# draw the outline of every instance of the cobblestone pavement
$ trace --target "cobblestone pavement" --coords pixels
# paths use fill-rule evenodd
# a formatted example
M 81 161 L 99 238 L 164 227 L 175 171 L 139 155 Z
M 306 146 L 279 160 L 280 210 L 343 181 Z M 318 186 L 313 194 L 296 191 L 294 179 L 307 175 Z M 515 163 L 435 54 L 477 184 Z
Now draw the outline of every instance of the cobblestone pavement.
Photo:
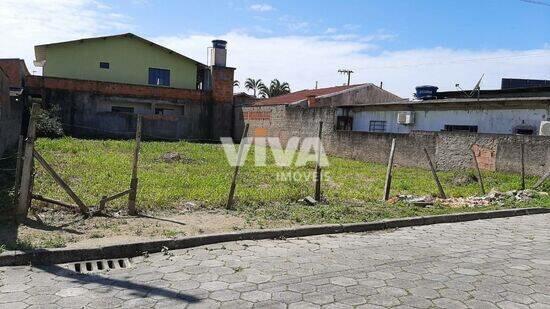
M 0 268 L 0 308 L 74 308 L 143 307 L 252 308 L 378 308 L 382 307 L 421 308 L 437 307 L 452 308 L 550 308 L 550 214 L 458 223 L 433 225 L 370 233 L 328 235 L 282 240 L 243 241 L 199 247 L 133 259 L 133 267 L 92 275 L 77 274 L 56 266 L 36 268 L 24 267 Z

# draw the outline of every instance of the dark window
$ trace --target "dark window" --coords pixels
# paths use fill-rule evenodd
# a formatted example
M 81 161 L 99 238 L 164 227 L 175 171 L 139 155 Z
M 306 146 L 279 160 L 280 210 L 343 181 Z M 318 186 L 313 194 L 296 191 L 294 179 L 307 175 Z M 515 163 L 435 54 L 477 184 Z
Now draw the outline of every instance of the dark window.
M 386 121 L 370 121 L 369 124 L 369 131 L 372 132 L 385 132 L 385 129 Z
M 337 130 L 344 130 L 351 131 L 352 129 L 353 121 L 353 117 L 347 116 L 337 116 Z
M 154 68 L 149 68 L 149 79 L 148 83 L 151 85 L 170 86 L 170 70 Z
M 463 132 L 470 132 L 477 133 L 478 131 L 478 126 L 464 125 L 446 125 L 445 124 L 444 131 Z
M 174 115 L 174 109 L 160 108 L 155 108 L 155 114 L 160 115 Z
M 134 113 L 134 108 L 132 107 L 114 106 L 112 106 L 111 109 L 112 112 L 127 113 Z
M 100 62 L 99 66 L 101 67 L 99 68 L 105 69 L 109 69 L 110 67 L 110 63 L 108 62 Z

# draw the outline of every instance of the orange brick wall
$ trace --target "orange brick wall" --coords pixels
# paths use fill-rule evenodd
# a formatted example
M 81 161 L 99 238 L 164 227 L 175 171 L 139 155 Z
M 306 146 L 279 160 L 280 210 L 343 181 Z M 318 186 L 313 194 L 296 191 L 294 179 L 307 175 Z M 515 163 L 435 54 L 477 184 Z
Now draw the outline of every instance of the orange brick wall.
M 476 144 L 475 143 L 472 147 L 472 148 L 474 152 L 480 169 L 494 171 L 496 170 L 496 151 L 492 150 L 493 149 L 484 148 Z
M 210 97 L 210 93 L 198 90 L 194 90 L 173 88 L 150 86 L 134 85 L 130 84 L 83 80 L 35 76 L 29 76 L 25 78 L 26 86 L 31 92 L 39 93 L 43 89 L 66 90 L 80 92 L 89 92 L 109 95 L 143 97 L 169 99 L 186 99 L 194 101 L 201 101 Z

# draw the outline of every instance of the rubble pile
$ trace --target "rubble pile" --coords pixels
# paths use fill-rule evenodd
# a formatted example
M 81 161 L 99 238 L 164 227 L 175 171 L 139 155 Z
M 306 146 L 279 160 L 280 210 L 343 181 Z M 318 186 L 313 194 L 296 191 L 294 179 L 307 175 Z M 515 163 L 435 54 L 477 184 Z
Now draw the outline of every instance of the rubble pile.
M 504 192 L 493 190 L 486 195 L 482 196 L 461 197 L 442 199 L 429 196 L 398 195 L 390 200 L 390 202 L 397 202 L 399 201 L 418 206 L 430 207 L 437 203 L 441 205 L 453 208 L 472 207 L 479 207 L 491 205 L 504 205 L 505 202 L 510 200 L 519 201 L 526 201 L 539 196 L 547 196 L 548 192 L 543 192 L 527 189 L 525 190 L 515 190 Z

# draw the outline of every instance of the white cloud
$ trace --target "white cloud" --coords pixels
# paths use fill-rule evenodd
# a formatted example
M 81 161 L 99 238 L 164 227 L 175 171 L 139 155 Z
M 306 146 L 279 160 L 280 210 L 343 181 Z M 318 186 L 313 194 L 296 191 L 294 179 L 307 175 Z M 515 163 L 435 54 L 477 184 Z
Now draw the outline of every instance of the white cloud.
M 268 80 L 275 78 L 289 82 L 293 90 L 315 87 L 315 81 L 319 81 L 319 87 L 325 87 L 344 84 L 345 78 L 336 71 L 344 67 L 356 71 L 352 76 L 352 83 L 371 82 L 377 84 L 384 81 L 384 88 L 404 97 L 410 97 L 416 85 L 429 84 L 437 85 L 443 90 L 455 90 L 454 86 L 457 82 L 464 88 L 472 88 L 481 75 L 485 73 L 482 89 L 496 89 L 500 87 L 500 79 L 504 77 L 533 78 L 550 79 L 550 51 L 542 49 L 528 50 L 459 50 L 446 48 L 416 49 L 396 51 L 383 51 L 376 54 L 371 54 L 373 46 L 369 43 L 354 39 L 346 40 L 335 40 L 327 36 L 287 36 L 262 38 L 239 32 L 232 32 L 219 36 L 203 35 L 158 38 L 154 40 L 205 63 L 206 48 L 214 38 L 222 38 L 228 40 L 228 65 L 236 67 L 236 79 L 243 80 L 250 77 Z
M 0 41 L 0 58 L 23 58 L 31 72 L 35 70 L 38 74 L 40 69 L 35 69 L 32 64 L 34 57 L 34 45 L 81 38 L 86 37 L 126 32 L 132 28 L 128 17 L 111 11 L 109 6 L 99 1 L 93 0 L 30 0 L 26 1 L 14 0 L 2 0 L 2 8 L 0 12 L 0 28 L 7 30 L 2 32 L 2 37 Z
M 258 12 L 266 12 L 274 10 L 274 9 L 271 5 L 267 4 L 254 4 L 249 7 L 250 9 L 250 10 Z

